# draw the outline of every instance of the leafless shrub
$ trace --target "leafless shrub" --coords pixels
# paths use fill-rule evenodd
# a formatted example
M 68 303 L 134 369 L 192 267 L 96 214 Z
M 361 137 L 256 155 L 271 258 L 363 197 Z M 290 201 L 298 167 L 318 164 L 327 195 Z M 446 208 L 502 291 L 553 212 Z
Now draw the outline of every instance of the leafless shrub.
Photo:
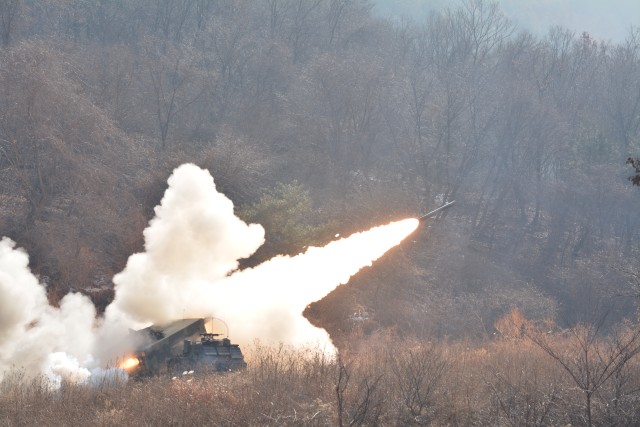
M 496 343 L 494 349 L 495 355 L 487 367 L 484 380 L 493 400 L 491 419 L 497 424 L 504 424 L 514 426 L 540 426 L 561 424 L 562 418 L 562 413 L 561 409 L 563 392 L 562 372 L 554 365 L 549 365 L 544 354 L 532 344 L 525 341 L 521 341 L 517 343 Z
M 376 425 L 381 417 L 383 406 L 383 398 L 380 392 L 380 387 L 383 374 L 374 374 L 373 379 L 366 375 L 360 380 L 355 387 L 351 382 L 351 377 L 350 368 L 340 360 L 337 379 L 335 388 L 336 392 L 336 398 L 337 424 L 341 427 L 345 425 L 353 426 L 372 425 Z
M 609 335 L 603 333 L 604 316 L 600 321 L 590 324 L 580 324 L 574 327 L 559 331 L 547 331 L 551 325 L 547 325 L 543 330 L 535 330 L 527 332 L 528 338 L 541 349 L 567 373 L 574 385 L 582 393 L 582 413 L 575 418 L 576 422 L 592 426 L 610 404 L 603 399 L 602 391 L 613 381 L 614 397 L 612 403 L 619 404 L 619 397 L 628 392 L 633 396 L 638 390 L 628 390 L 624 385 L 628 382 L 626 365 L 640 353 L 640 330 L 636 325 L 624 323 L 616 326 Z
M 451 364 L 440 349 L 429 343 L 419 343 L 399 351 L 395 349 L 387 349 L 388 364 L 391 372 L 390 385 L 393 394 L 398 400 L 400 416 L 406 423 L 429 424 L 437 417 L 439 409 L 438 405 L 442 404 L 441 398 L 444 393 L 442 382 Z
M 249 364 L 245 371 L 201 376 L 159 377 L 123 382 L 99 382 L 91 384 L 62 384 L 57 390 L 45 377 L 29 378 L 21 371 L 6 372 L 0 384 L 0 425 L 50 425 L 62 422 L 66 425 L 228 425 L 232 426 L 297 425 L 444 425 L 457 426 L 480 425 L 540 426 L 588 424 L 582 375 L 590 375 L 592 425 L 637 426 L 640 406 L 640 360 L 632 352 L 638 334 L 632 324 L 620 325 L 612 334 L 601 334 L 584 346 L 593 329 L 583 326 L 573 331 L 556 331 L 532 338 L 535 331 L 529 330 L 524 338 L 510 339 L 498 338 L 481 346 L 463 341 L 432 344 L 398 337 L 391 333 L 380 333 L 353 346 L 337 359 L 314 348 L 299 350 L 283 346 L 255 345 L 245 350 Z M 584 360 L 585 348 L 589 357 L 588 363 Z

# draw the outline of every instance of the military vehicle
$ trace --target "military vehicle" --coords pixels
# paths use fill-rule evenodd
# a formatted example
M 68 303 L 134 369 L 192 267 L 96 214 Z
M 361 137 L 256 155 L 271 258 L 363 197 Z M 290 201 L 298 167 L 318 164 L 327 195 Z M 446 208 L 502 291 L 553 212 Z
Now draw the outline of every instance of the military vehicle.
M 207 332 L 204 318 L 199 319 L 183 319 L 160 325 L 153 325 L 137 331 L 131 331 L 132 336 L 138 344 L 136 352 L 124 360 L 119 366 L 131 376 L 136 377 L 151 376 L 165 373 L 176 375 L 192 371 L 196 373 L 232 371 L 247 368 L 239 345 L 233 344 L 227 337 L 219 339 L 220 334 Z

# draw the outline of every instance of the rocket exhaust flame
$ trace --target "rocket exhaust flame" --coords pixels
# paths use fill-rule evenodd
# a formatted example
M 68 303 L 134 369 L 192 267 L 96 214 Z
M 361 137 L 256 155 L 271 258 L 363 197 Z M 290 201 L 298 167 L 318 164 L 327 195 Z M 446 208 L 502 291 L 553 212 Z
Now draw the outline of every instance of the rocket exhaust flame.
M 121 363 L 120 363 L 118 367 L 128 372 L 132 371 L 140 365 L 140 360 L 136 357 L 129 357 L 126 359 Z
M 95 309 L 88 298 L 74 293 L 64 297 L 58 308 L 48 305 L 45 290 L 28 268 L 28 256 L 9 239 L 0 239 L 0 378 L 13 365 L 40 372 L 51 372 L 63 379 L 85 379 L 90 375 L 87 368 L 97 368 L 105 361 L 112 360 L 133 350 L 127 329 L 147 323 L 160 323 L 188 317 L 216 317 L 224 319 L 235 342 L 246 344 L 257 339 L 294 345 L 318 344 L 333 348 L 326 331 L 313 326 L 301 315 L 307 305 L 322 298 L 338 286 L 345 283 L 362 268 L 369 265 L 415 230 L 419 223 L 417 219 L 405 219 L 332 241 L 324 247 L 311 247 L 297 256 L 278 256 L 254 268 L 238 271 L 239 260 L 250 256 L 264 243 L 264 229 L 258 224 L 247 224 L 235 216 L 232 201 L 217 191 L 210 173 L 193 165 L 183 165 L 176 169 L 168 181 L 169 186 L 145 232 L 145 252 L 132 255 L 123 271 L 114 277 L 115 297 L 101 319 L 95 319 Z M 133 370 L 141 361 L 131 356 L 119 368 Z
M 320 299 L 399 243 L 418 226 L 418 219 L 409 219 L 392 223 L 336 240 L 323 247 L 311 247 L 297 256 L 278 256 L 254 268 L 237 271 L 237 260 L 253 253 L 263 242 L 264 230 L 257 224 L 247 225 L 234 215 L 232 202 L 217 191 L 209 172 L 192 165 L 183 165 L 177 169 L 169 180 L 169 186 L 153 220 L 145 231 L 146 252 L 131 256 L 125 270 L 114 278 L 117 297 L 107 311 L 107 319 L 117 315 L 141 322 L 164 323 L 178 318 L 215 316 L 226 320 L 234 341 L 243 346 L 257 339 L 294 345 L 319 344 L 331 349 L 332 345 L 326 332 L 311 325 L 301 314 L 307 305 Z

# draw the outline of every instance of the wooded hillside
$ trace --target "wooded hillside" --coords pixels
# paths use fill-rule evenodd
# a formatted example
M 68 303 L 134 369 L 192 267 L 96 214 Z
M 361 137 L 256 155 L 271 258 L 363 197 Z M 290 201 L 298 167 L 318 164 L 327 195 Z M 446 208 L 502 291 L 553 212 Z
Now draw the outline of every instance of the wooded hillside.
M 100 307 L 107 302 L 111 276 L 122 269 L 129 255 L 142 249 L 142 232 L 162 194 L 171 169 L 186 161 L 210 169 L 219 188 L 235 202 L 241 217 L 266 225 L 267 243 L 248 264 L 330 241 L 335 234 L 357 231 L 385 221 L 421 214 L 447 200 L 456 200 L 456 205 L 385 258 L 306 312 L 313 321 L 328 328 L 339 344 L 342 334 L 390 328 L 414 337 L 451 336 L 489 337 L 495 321 L 516 306 L 530 319 L 557 318 L 561 325 L 587 321 L 607 310 L 614 321 L 634 314 L 640 244 L 640 194 L 627 178 L 634 172 L 624 161 L 640 154 L 640 30 L 631 31 L 626 41 L 615 46 L 555 27 L 542 40 L 513 27 L 490 1 L 470 0 L 419 23 L 392 23 L 372 16 L 370 0 L 175 0 L 54 1 L 0 0 L 0 231 L 30 252 L 32 268 L 47 285 L 53 303 L 71 289 L 89 293 Z

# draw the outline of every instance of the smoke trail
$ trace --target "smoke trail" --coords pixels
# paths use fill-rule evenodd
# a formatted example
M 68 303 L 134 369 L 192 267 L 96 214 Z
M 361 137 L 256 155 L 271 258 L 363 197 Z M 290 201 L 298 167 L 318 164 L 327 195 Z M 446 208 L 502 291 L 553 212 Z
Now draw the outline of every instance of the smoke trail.
M 210 173 L 193 165 L 184 165 L 176 169 L 168 181 L 169 186 L 148 227 L 144 232 L 146 252 L 132 255 L 123 271 L 114 277 L 116 295 L 102 319 L 95 319 L 95 310 L 89 299 L 79 294 L 69 294 L 62 299 L 58 308 L 48 305 L 45 289 L 28 269 L 28 255 L 7 238 L 0 240 L 0 381 L 5 371 L 14 366 L 47 375 L 55 385 L 65 381 L 84 382 L 100 366 L 105 366 L 130 347 L 128 328 L 143 323 L 160 323 L 181 318 L 214 316 L 223 319 L 229 326 L 233 341 L 246 344 L 257 338 L 267 342 L 280 342 L 296 345 L 315 343 L 333 348 L 326 331 L 312 326 L 301 314 L 309 303 L 320 299 L 396 245 L 417 227 L 417 220 L 411 219 L 396 222 L 334 241 L 321 248 L 312 247 L 295 257 L 278 256 L 252 269 L 237 271 L 239 260 L 252 255 L 264 241 L 264 229 L 259 225 L 245 223 L 234 215 L 232 201 L 217 191 Z M 110 377 L 116 371 L 107 370 Z
M 411 219 L 382 226 L 335 241 L 321 248 L 312 247 L 296 257 L 278 256 L 255 268 L 236 272 L 237 260 L 254 252 L 263 242 L 264 230 L 257 224 L 246 225 L 234 215 L 232 202 L 217 191 L 209 173 L 193 165 L 184 165 L 175 170 L 169 181 L 169 187 L 149 226 L 145 231 L 146 252 L 131 257 L 124 271 L 115 277 L 116 295 L 114 302 L 107 310 L 107 318 L 124 317 L 135 321 L 161 323 L 179 318 L 214 316 L 223 319 L 229 326 L 232 339 L 242 344 L 259 338 L 269 342 L 280 342 L 296 345 L 318 342 L 322 345 L 331 346 L 326 332 L 311 325 L 301 314 L 308 304 L 320 299 L 396 245 L 417 227 L 417 220 Z
M 399 243 L 417 227 L 417 220 L 409 219 L 377 227 L 330 243 L 323 247 L 312 247 L 302 254 L 293 257 L 279 256 L 252 269 L 239 272 L 202 290 L 204 304 L 195 308 L 199 314 L 209 310 L 229 323 L 234 338 L 241 342 L 250 342 L 255 336 L 262 337 L 269 342 L 281 341 L 297 346 L 320 341 L 320 345 L 331 346 L 325 330 L 314 327 L 301 314 L 308 304 L 321 299 L 364 267 L 369 265 Z M 224 294 L 224 298 L 213 298 Z

